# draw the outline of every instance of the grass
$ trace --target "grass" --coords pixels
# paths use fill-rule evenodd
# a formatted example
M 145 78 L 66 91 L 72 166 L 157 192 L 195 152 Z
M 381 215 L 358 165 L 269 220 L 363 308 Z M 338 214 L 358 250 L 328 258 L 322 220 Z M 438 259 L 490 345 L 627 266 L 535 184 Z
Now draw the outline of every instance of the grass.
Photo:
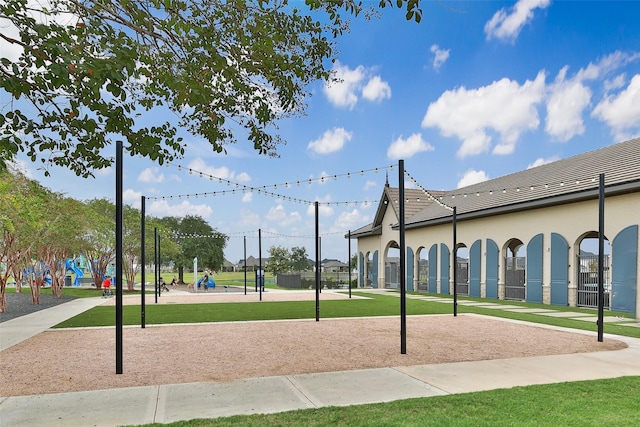
M 160 305 L 146 304 L 145 319 L 147 324 L 193 323 L 232 321 L 294 319 L 315 318 L 315 301 L 273 302 L 265 302 L 258 303 L 232 303 L 180 304 Z M 324 318 L 346 317 L 391 316 L 398 314 L 398 298 L 368 293 L 360 293 L 370 299 L 328 300 L 320 301 L 320 316 Z M 98 306 L 58 324 L 55 328 L 98 326 L 111 326 L 115 324 L 114 311 L 113 306 Z M 444 314 L 450 312 L 450 307 L 441 303 L 427 303 L 416 300 L 407 300 L 407 315 L 426 314 Z M 123 325 L 136 325 L 140 323 L 140 306 L 123 306 Z
M 362 426 L 525 426 L 556 425 L 569 426 L 640 425 L 640 377 L 625 377 L 613 379 L 520 387 L 482 392 L 404 400 L 387 403 L 301 410 L 265 415 L 237 416 L 213 419 L 198 419 L 173 423 L 167 425 L 185 427 L 218 426 Z M 147 305 L 145 315 L 148 324 L 315 318 L 315 301 L 291 302 Z M 399 315 L 399 301 L 397 297 L 377 294 L 353 292 L 369 299 L 320 301 L 320 314 L 322 318 L 341 317 Z M 458 305 L 458 314 L 474 313 L 578 329 L 597 331 L 596 323 L 463 305 Z M 114 307 L 99 306 L 66 321 L 55 327 L 114 326 Z M 407 314 L 451 314 L 453 309 L 451 304 L 411 299 L 406 299 Z M 595 316 L 596 310 L 571 307 L 560 307 L 519 302 L 496 300 L 498 304 L 586 313 Z M 640 329 L 604 323 L 605 333 L 640 337 Z M 140 323 L 140 306 L 123 306 L 123 324 L 136 325 Z M 625 314 L 607 311 L 606 316 L 629 316 Z M 458 300 L 483 301 L 487 300 L 464 297 Z
M 253 427 L 292 426 L 371 426 L 375 427 L 416 426 L 571 426 L 580 427 L 610 425 L 627 426 L 640 425 L 640 377 L 624 377 L 611 379 L 519 387 L 472 393 L 403 400 L 387 403 L 299 410 L 265 415 L 236 416 L 213 419 L 197 419 L 161 425 L 176 427 L 200 427 L 249 426 Z M 147 424 L 154 427 L 162 424 Z
M 306 319 L 315 318 L 315 301 L 265 302 L 258 303 L 234 303 L 174 304 L 166 305 L 146 304 L 145 318 L 146 324 L 199 323 L 233 321 L 297 319 Z M 373 293 L 352 292 L 353 295 L 364 296 L 368 299 L 334 300 L 320 300 L 320 318 L 348 317 L 399 316 L 399 298 Z M 597 331 L 597 325 L 593 322 L 551 317 L 527 313 L 519 313 L 458 304 L 458 314 L 472 313 L 582 330 Z M 56 325 L 57 328 L 96 326 L 111 326 L 115 324 L 114 308 L 110 306 L 98 306 Z M 412 299 L 406 299 L 407 315 L 450 314 L 453 309 L 451 304 Z M 595 316 L 596 310 L 571 307 L 553 307 L 537 304 L 497 300 L 495 304 L 516 305 L 528 308 L 551 308 L 561 311 L 571 311 L 585 313 Z M 603 332 L 613 334 L 640 338 L 640 328 L 616 325 L 615 323 L 605 323 Z M 140 325 L 140 306 L 123 306 L 123 324 L 128 325 Z M 624 314 L 607 311 L 606 316 L 621 316 Z M 464 300 L 476 300 L 471 297 Z

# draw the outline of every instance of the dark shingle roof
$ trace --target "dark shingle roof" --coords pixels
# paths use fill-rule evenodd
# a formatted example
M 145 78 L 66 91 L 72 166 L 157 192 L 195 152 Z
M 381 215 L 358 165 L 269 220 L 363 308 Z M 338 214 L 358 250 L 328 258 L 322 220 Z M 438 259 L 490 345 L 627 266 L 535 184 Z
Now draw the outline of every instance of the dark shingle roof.
M 640 137 L 632 140 L 620 143 L 582 154 L 469 186 L 446 192 L 438 199 L 443 203 L 451 207 L 456 206 L 458 215 L 494 211 L 500 209 L 522 207 L 525 203 L 554 204 L 570 198 L 592 198 L 597 195 L 600 173 L 605 173 L 605 184 L 606 188 L 620 187 L 624 184 L 630 187 L 629 191 L 640 191 Z M 433 221 L 451 216 L 451 211 L 433 202 L 408 219 L 407 226 L 417 226 L 421 223 Z

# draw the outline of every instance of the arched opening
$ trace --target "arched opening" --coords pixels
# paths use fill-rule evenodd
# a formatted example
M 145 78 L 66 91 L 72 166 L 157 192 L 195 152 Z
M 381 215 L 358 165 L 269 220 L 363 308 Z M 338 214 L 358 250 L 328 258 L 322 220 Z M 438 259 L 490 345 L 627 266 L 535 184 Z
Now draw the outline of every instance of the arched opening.
M 400 270 L 399 266 L 400 262 L 400 255 L 399 246 L 396 241 L 391 241 L 386 249 L 385 258 L 385 288 L 394 289 L 400 289 Z
M 463 243 L 459 243 L 457 247 L 456 260 L 456 291 L 458 295 L 469 296 L 469 250 Z
M 587 307 L 598 308 L 598 268 L 600 255 L 599 250 L 599 232 L 593 231 L 584 234 L 579 242 L 579 250 L 577 256 L 577 298 L 576 305 L 580 307 Z M 611 261 L 610 256 L 611 250 L 609 242 L 605 235 L 604 242 L 603 265 L 603 274 L 604 296 L 603 307 L 609 309 L 610 307 L 611 275 Z
M 505 273 L 505 300 L 516 300 L 525 301 L 526 265 L 526 249 L 522 241 L 518 239 L 512 239 L 507 242 L 505 249 L 506 254 L 504 263 Z
M 367 252 L 365 256 L 365 265 L 364 269 L 366 278 L 363 286 L 368 287 L 374 287 L 373 281 L 374 277 L 374 265 L 373 256 L 372 252 Z
M 424 247 L 420 247 L 417 252 L 416 257 L 416 267 L 415 269 L 416 273 L 416 277 L 417 291 L 427 292 L 428 288 L 429 267 L 428 254 L 428 250 Z

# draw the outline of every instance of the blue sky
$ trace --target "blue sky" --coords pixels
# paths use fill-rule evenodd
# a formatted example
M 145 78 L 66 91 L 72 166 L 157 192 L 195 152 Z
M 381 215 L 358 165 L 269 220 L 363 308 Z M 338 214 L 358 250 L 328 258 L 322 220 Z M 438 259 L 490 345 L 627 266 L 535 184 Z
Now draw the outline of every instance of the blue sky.
M 327 86 L 320 81 L 312 85 L 306 116 L 281 122 L 279 130 L 288 143 L 279 148 L 280 159 L 260 157 L 248 142 L 230 146 L 226 155 L 214 154 L 204 141 L 185 135 L 187 145 L 185 158 L 165 168 L 142 158 L 125 158 L 124 201 L 139 208 L 141 195 L 148 196 L 147 213 L 157 216 L 199 214 L 218 230 L 231 236 L 224 256 L 234 263 L 243 257 L 243 236 L 247 236 L 247 255 L 258 255 L 257 229 L 262 229 L 262 252 L 265 257 L 270 246 L 304 246 L 313 258 L 314 211 L 311 205 L 249 191 L 230 194 L 236 183 L 255 188 L 266 186 L 269 192 L 307 201 L 320 201 L 320 231 L 322 237 L 322 256 L 347 261 L 348 249 L 344 234 L 371 222 L 388 173 L 391 186 L 398 186 L 398 170 L 387 168 L 404 158 L 406 170 L 426 189 L 453 189 L 592 150 L 640 135 L 640 1 L 619 2 L 522 0 L 517 2 L 424 2 L 422 23 L 407 22 L 398 10 L 385 9 L 381 18 L 370 21 L 352 19 L 351 32 L 338 39 L 339 59 L 333 68 L 343 83 Z M 29 174 L 51 189 L 79 199 L 102 197 L 114 199 L 114 168 L 98 172 L 95 179 L 83 180 L 64 170 L 52 169 L 48 179 L 32 163 L 22 162 Z M 167 197 L 192 194 L 187 200 Z M 217 196 L 201 196 L 206 192 L 217 192 Z M 222 177 L 222 183 L 207 176 Z

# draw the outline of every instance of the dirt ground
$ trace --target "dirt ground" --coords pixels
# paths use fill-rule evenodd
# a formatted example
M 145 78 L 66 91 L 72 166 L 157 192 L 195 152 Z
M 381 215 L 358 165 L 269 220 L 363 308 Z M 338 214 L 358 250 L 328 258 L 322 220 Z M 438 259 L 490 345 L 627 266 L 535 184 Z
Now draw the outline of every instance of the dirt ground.
M 0 376 L 2 396 L 26 395 L 149 385 L 209 381 L 225 382 L 245 378 L 385 367 L 390 367 L 546 355 L 618 350 L 627 347 L 623 342 L 607 339 L 601 344 L 594 337 L 508 322 L 499 319 L 470 315 L 430 315 L 407 317 L 407 355 L 400 354 L 400 317 L 389 317 L 358 319 L 334 319 L 228 323 L 135 327 L 125 327 L 123 334 L 123 374 L 115 375 L 115 327 L 63 330 L 49 330 L 1 352 L 2 368 Z M 180 295 L 162 294 L 159 302 L 165 304 L 207 302 L 258 301 L 258 294 L 229 293 Z M 267 293 L 263 293 L 263 301 L 314 299 L 314 293 Z M 323 292 L 322 299 L 343 298 L 347 296 Z M 139 304 L 139 299 L 125 298 L 125 304 Z M 105 304 L 114 304 L 112 300 L 105 300 Z

